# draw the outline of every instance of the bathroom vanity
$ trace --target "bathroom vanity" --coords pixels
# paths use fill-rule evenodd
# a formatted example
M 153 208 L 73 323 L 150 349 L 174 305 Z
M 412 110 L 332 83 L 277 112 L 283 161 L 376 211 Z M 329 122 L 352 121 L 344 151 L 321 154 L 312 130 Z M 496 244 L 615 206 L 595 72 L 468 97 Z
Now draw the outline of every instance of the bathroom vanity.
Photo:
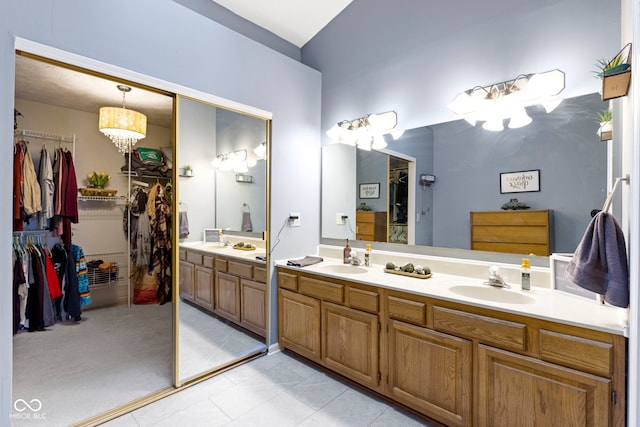
M 255 260 L 256 255 L 264 255 L 264 250 L 244 251 L 214 244 L 197 242 L 193 243 L 181 244 L 179 250 L 180 285 L 180 297 L 202 308 L 234 323 L 262 337 L 266 334 L 267 291 L 266 284 L 266 265 L 264 261 Z
M 439 272 L 436 262 L 423 261 L 432 267 L 433 278 L 423 279 L 384 274 L 382 264 L 366 268 L 347 265 L 326 258 L 323 263 L 303 268 L 277 265 L 279 345 L 368 388 L 449 426 L 621 426 L 625 424 L 625 322 L 620 320 L 619 309 L 601 305 L 596 302 L 549 289 L 535 288 L 528 292 L 513 289 L 495 289 L 483 284 L 481 279 Z

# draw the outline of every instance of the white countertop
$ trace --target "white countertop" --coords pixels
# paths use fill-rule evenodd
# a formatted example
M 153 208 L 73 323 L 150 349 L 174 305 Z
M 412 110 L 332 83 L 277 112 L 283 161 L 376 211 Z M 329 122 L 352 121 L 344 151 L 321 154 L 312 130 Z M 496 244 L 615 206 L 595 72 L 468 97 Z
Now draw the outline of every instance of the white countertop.
M 249 260 L 261 263 L 265 263 L 265 261 L 257 260 L 255 256 L 265 256 L 265 249 L 259 247 L 254 250 L 244 250 L 234 249 L 230 246 L 223 246 L 218 243 L 195 241 L 197 242 L 190 242 L 180 243 L 179 247 L 181 248 L 198 250 L 199 251 L 217 255 L 221 255 L 245 260 Z
M 352 267 L 368 269 L 368 272 L 355 274 L 347 273 L 336 273 L 325 270 L 329 265 L 344 265 L 340 259 L 325 257 L 322 263 L 300 268 L 286 265 L 286 261 L 278 261 L 275 265 L 298 271 L 311 273 L 378 287 L 409 292 L 415 294 L 505 312 L 592 329 L 614 334 L 627 336 L 628 322 L 627 310 L 600 303 L 596 301 L 550 289 L 534 287 L 529 291 L 521 291 L 519 283 L 510 283 L 511 290 L 496 289 L 496 292 L 512 292 L 531 297 L 530 299 L 519 295 L 519 299 L 531 300 L 526 303 L 518 303 L 498 302 L 475 298 L 455 293 L 452 288 L 463 285 L 485 287 L 484 280 L 480 279 L 441 273 L 434 269 L 431 278 L 423 279 L 385 273 L 383 265 L 373 265 L 369 267 Z

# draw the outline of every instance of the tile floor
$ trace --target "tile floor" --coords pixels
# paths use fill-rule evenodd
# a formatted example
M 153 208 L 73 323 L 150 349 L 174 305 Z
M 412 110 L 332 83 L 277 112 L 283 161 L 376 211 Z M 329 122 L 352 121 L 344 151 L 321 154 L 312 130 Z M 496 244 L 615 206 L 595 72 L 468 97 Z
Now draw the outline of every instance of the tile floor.
M 105 424 L 109 427 L 175 426 L 279 426 L 376 426 L 380 427 L 403 426 L 438 426 L 357 388 L 352 387 L 314 367 L 306 364 L 283 351 L 261 357 Z

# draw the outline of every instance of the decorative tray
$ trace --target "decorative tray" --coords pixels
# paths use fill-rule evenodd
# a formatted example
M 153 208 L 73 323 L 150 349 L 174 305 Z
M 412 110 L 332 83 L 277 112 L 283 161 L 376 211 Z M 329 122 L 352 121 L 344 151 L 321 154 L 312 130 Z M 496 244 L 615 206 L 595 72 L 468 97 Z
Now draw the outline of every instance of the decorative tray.
M 432 277 L 432 273 L 426 274 L 421 274 L 411 273 L 390 269 L 386 269 L 385 267 L 384 272 L 386 273 L 395 274 L 410 277 L 422 279 L 426 279 Z
M 78 190 L 82 196 L 105 197 L 114 197 L 118 191 L 111 189 L 88 188 L 79 188 Z
M 250 251 L 256 250 L 256 248 L 254 247 L 250 248 L 242 247 L 235 247 L 234 245 L 233 249 L 239 250 Z

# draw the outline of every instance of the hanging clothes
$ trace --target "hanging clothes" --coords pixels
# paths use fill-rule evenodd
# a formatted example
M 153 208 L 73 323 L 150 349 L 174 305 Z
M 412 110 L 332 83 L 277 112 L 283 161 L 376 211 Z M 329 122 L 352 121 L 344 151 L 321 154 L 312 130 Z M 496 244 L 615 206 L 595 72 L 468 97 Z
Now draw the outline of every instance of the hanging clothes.
M 152 245 L 151 260 L 149 268 L 149 274 L 157 270 L 158 287 L 157 294 L 159 304 L 164 304 L 171 301 L 172 296 L 171 275 L 171 244 L 170 237 L 171 207 L 163 188 L 160 184 L 156 184 L 150 191 L 147 206 L 148 211 L 152 201 L 153 203 L 153 215 L 151 215 L 151 229 Z
M 24 312 L 22 307 L 26 308 L 26 301 L 27 293 L 26 280 L 23 272 L 21 255 L 15 256 L 13 274 L 13 285 L 14 289 L 13 300 L 13 333 L 16 334 L 24 325 L 24 319 L 21 317 Z
M 22 173 L 24 158 L 24 144 L 19 140 L 14 146 L 13 180 L 13 231 L 22 231 L 24 227 L 23 224 L 22 210 L 23 202 L 22 193 L 23 195 L 22 186 Z
M 41 191 L 30 150 L 27 141 L 23 141 L 25 145 L 24 150 L 25 154 L 23 166 L 22 186 L 23 208 L 27 219 L 41 211 Z
M 91 303 L 91 298 L 87 275 L 87 265 L 83 250 L 80 246 L 73 244 L 71 246 L 71 253 L 73 257 L 75 265 L 74 270 L 77 276 L 79 298 L 80 308 Z
M 42 209 L 38 216 L 40 229 L 47 229 L 47 221 L 54 216 L 54 200 L 55 184 L 53 178 L 53 170 L 50 157 L 47 148 L 43 145 L 40 156 L 39 169 L 38 171 L 39 183 L 41 190 L 41 205 Z

